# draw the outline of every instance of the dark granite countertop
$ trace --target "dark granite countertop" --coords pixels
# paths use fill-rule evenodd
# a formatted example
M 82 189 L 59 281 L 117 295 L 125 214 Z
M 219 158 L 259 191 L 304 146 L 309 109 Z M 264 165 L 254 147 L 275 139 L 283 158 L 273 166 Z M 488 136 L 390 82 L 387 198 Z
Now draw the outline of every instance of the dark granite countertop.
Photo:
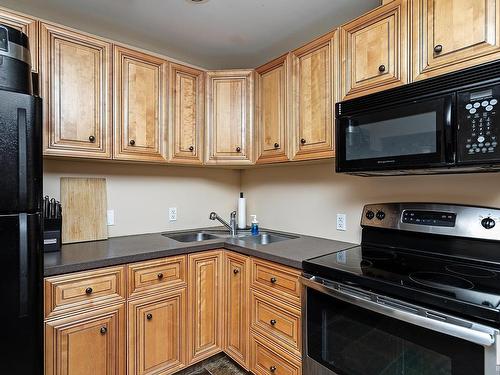
M 221 248 L 264 259 L 299 269 L 302 269 L 302 261 L 323 255 L 347 249 L 357 245 L 349 243 L 302 235 L 263 229 L 260 231 L 294 237 L 285 241 L 271 243 L 266 245 L 244 242 L 237 238 L 221 238 L 199 242 L 191 242 L 187 243 L 179 242 L 164 236 L 160 233 L 137 235 L 111 238 L 107 240 L 63 245 L 60 252 L 44 254 L 44 276 L 50 276 L 104 267 L 136 262 L 158 258 Z M 226 232 L 219 229 L 209 228 L 198 229 L 212 232 L 217 231 Z M 192 232 L 193 230 L 167 232 L 171 234 Z

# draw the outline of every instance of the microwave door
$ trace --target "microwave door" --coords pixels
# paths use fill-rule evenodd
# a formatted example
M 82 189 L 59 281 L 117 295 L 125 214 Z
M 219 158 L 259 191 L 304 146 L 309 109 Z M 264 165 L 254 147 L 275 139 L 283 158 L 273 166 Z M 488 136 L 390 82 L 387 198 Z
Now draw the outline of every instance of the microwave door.
M 367 111 L 357 114 L 337 117 L 337 172 L 356 172 L 384 170 L 423 168 L 443 166 L 453 160 L 450 152 L 453 148 L 451 129 L 453 96 L 428 99 L 418 102 L 414 102 L 375 111 Z

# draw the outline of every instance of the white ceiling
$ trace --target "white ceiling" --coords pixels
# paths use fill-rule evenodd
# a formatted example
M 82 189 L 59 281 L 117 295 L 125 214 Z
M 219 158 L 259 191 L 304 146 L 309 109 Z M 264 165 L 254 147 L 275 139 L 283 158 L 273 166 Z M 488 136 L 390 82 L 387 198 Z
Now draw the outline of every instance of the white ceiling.
M 196 5 L 187 0 L 0 0 L 0 4 L 7 7 L 146 49 L 167 55 L 174 58 L 210 69 L 235 68 L 253 68 L 305 43 L 341 24 L 358 16 L 380 5 L 380 0 L 210 0 Z

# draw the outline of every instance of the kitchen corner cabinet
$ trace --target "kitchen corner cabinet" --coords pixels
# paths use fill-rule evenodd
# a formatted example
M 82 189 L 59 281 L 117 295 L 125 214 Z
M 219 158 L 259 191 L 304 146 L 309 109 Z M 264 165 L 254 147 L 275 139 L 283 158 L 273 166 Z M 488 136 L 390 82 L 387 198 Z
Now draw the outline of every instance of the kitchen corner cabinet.
M 287 54 L 256 69 L 256 109 L 255 113 L 256 139 L 257 163 L 266 163 L 283 162 L 289 160 L 288 156 L 289 116 L 288 110 L 289 100 L 289 55 Z
M 292 102 L 293 116 L 293 130 L 292 141 L 294 152 L 293 160 L 304 160 L 334 157 L 334 126 L 333 105 L 337 94 L 336 85 L 337 57 L 338 45 L 336 32 L 332 32 L 296 50 L 291 53 L 293 66 Z
M 126 331 L 125 326 L 125 311 L 124 304 L 97 309 L 93 311 L 51 321 L 45 323 L 45 375 L 122 375 L 126 372 L 125 365 L 125 355 L 126 351 L 125 342 Z
M 30 49 L 32 69 L 33 72 L 38 72 L 39 64 L 39 35 L 38 22 L 36 19 L 0 8 L 0 23 L 14 28 L 20 30 L 26 34 L 29 38 Z
M 188 336 L 188 364 L 192 364 L 222 351 L 222 323 L 223 319 L 222 302 L 222 264 L 223 260 L 222 255 L 223 251 L 214 251 L 192 254 L 188 256 Z
M 394 0 L 350 22 L 340 27 L 341 56 L 341 66 L 342 100 L 349 99 L 402 85 L 408 83 L 409 46 L 408 42 L 409 36 L 408 6 L 407 0 Z
M 123 47 L 114 46 L 114 122 L 115 126 L 114 139 L 114 158 L 120 160 L 159 162 L 166 162 L 167 98 L 167 61 L 157 57 Z
M 224 343 L 224 351 L 234 360 L 247 370 L 249 366 L 248 362 L 249 346 L 249 298 L 250 276 L 250 258 L 236 253 L 226 251 L 224 254 L 224 311 L 224 324 L 225 328 Z
M 490 61 L 500 59 L 500 0 L 413 0 L 412 4 L 413 24 L 413 59 L 412 74 L 414 80 L 424 79 Z
M 204 71 L 173 63 L 169 63 L 170 92 L 169 96 L 170 102 L 169 138 L 168 157 L 169 162 L 183 164 L 203 164 L 203 141 L 204 119 Z
M 56 156 L 111 159 L 111 65 L 112 57 L 111 44 L 97 38 L 75 32 L 68 29 L 49 24 L 42 23 L 40 28 L 41 32 L 41 91 L 43 99 L 44 127 L 44 155 Z
M 206 94 L 207 112 L 206 151 L 206 164 L 243 165 L 250 165 L 253 161 L 253 108 L 254 74 L 253 70 L 239 70 L 237 71 L 213 71 L 207 73 Z

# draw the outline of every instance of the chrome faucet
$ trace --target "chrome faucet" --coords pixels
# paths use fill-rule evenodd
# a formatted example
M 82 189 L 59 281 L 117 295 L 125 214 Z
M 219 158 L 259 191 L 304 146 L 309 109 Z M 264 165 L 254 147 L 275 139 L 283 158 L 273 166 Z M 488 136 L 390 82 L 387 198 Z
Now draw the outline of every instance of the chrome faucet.
M 211 211 L 210 216 L 209 215 L 210 220 L 217 220 L 225 226 L 230 232 L 231 236 L 235 236 L 236 234 L 236 211 L 232 211 L 230 215 L 230 222 L 229 224 L 216 213 Z

